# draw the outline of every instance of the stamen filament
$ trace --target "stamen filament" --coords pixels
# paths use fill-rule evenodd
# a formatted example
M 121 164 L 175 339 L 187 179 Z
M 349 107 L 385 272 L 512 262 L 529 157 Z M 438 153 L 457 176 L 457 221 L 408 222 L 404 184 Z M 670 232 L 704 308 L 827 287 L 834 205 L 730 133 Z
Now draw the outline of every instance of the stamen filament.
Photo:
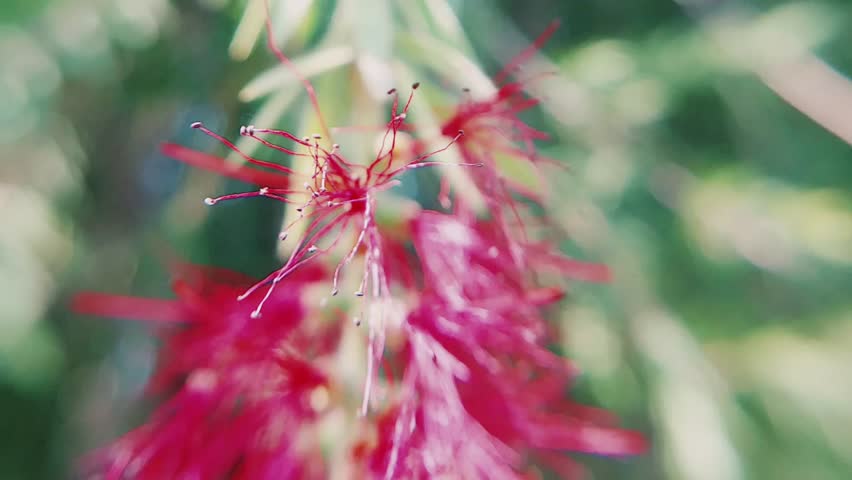
M 205 134 L 215 139 L 226 146 L 226 147 L 240 155 L 246 161 L 256 165 L 281 171 L 291 175 L 300 175 L 299 173 L 287 167 L 277 164 L 256 159 L 246 154 L 237 148 L 232 142 L 203 126 L 202 122 L 195 122 L 191 124 L 192 128 L 201 130 Z
M 268 48 L 272 51 L 279 61 L 292 71 L 302 84 L 308 95 L 314 111 L 320 123 L 323 135 L 327 138 L 331 139 L 331 135 L 323 115 L 319 106 L 318 99 L 314 88 L 310 81 L 299 71 L 287 56 L 285 56 L 275 43 L 274 38 L 270 11 L 269 0 L 265 0 L 267 41 Z

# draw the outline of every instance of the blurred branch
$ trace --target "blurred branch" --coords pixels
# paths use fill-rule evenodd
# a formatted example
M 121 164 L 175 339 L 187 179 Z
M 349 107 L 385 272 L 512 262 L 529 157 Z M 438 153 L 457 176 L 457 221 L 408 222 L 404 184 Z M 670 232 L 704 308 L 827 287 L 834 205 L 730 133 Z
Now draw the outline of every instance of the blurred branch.
M 815 122 L 852 146 L 852 82 L 816 56 L 808 54 L 804 58 L 761 71 L 757 72 L 762 81 L 781 98 Z
M 743 61 L 741 65 L 753 73 L 779 97 L 834 135 L 852 145 L 852 82 L 810 51 L 832 30 L 834 19 L 812 5 L 793 3 L 778 7 L 753 19 L 748 8 L 735 1 L 678 0 L 679 4 L 726 52 Z

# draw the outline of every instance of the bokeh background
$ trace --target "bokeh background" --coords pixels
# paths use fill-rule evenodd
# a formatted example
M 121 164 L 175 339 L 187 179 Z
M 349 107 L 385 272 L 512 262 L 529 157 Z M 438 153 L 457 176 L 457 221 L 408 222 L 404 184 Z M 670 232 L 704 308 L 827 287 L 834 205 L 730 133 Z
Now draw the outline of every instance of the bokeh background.
M 577 285 L 556 316 L 567 326 L 562 347 L 583 369 L 575 394 L 584 400 L 616 411 L 629 426 L 647 431 L 654 447 L 646 457 L 624 461 L 582 458 L 597 479 L 852 479 L 852 87 L 852 4 L 847 0 L 792 1 L 658 0 L 502 0 L 285 0 L 275 9 L 276 36 L 316 81 L 327 114 L 334 125 L 372 125 L 384 118 L 380 92 L 418 79 L 424 84 L 413 113 L 427 136 L 466 86 L 474 88 L 557 17 L 563 25 L 530 69 L 558 73 L 539 86 L 544 108 L 524 119 L 554 134 L 540 149 L 570 167 L 549 172 L 547 207 L 579 255 L 609 263 L 617 277 L 607 288 Z M 239 125 L 253 123 L 309 132 L 313 122 L 298 84 L 258 45 L 262 4 L 240 0 L 4 0 L 0 8 L 0 479 L 67 479 L 78 455 L 138 423 L 146 408 L 138 400 L 157 347 L 143 324 L 75 316 L 67 311 L 67 297 L 78 288 L 144 295 L 169 295 L 162 260 L 172 255 L 261 275 L 273 268 L 282 210 L 271 202 L 249 201 L 207 209 L 202 198 L 242 187 L 160 156 L 157 145 L 166 140 L 224 154 L 223 150 L 187 126 L 196 119 L 235 138 Z M 432 173 L 407 177 L 404 192 L 428 205 L 437 190 Z M 372 139 L 351 135 L 344 141 L 353 152 L 370 150 Z

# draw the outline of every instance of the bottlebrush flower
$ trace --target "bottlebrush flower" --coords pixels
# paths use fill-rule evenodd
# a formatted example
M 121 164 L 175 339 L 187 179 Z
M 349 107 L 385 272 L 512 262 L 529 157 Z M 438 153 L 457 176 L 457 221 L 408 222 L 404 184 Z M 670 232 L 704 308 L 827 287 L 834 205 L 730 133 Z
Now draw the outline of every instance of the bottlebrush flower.
M 479 164 L 448 164 L 427 159 L 444 150 L 464 135 L 459 131 L 447 147 L 410 159 L 400 159 L 396 147 L 397 135 L 405 120 L 418 83 L 414 83 L 407 101 L 401 109 L 398 95 L 394 89 L 388 93 L 394 97 L 391 116 L 380 148 L 374 159 L 367 165 L 350 162 L 341 155 L 336 144 L 329 150 L 320 145 L 321 135 L 300 139 L 286 131 L 245 126 L 240 128 L 240 133 L 299 161 L 312 161 L 313 173 L 305 178 L 289 167 L 256 159 L 243 153 L 230 141 L 206 128 L 199 122 L 192 123 L 193 127 L 218 140 L 252 164 L 277 170 L 279 178 L 263 178 L 276 186 L 263 185 L 259 190 L 204 199 L 209 206 L 223 201 L 251 197 L 265 197 L 299 206 L 295 209 L 300 215 L 296 222 L 308 221 L 305 233 L 299 240 L 289 259 L 281 268 L 243 294 L 244 298 L 265 285 L 270 285 L 265 296 L 251 315 L 256 318 L 278 283 L 309 260 L 332 250 L 350 226 L 355 226 L 359 233 L 355 244 L 337 267 L 332 280 L 332 295 L 337 295 L 339 276 L 342 268 L 349 264 L 363 244 L 366 254 L 365 269 L 360 287 L 354 295 L 364 296 L 369 283 L 374 298 L 386 295 L 388 287 L 381 260 L 381 244 L 375 220 L 376 195 L 398 184 L 397 176 L 410 169 L 439 165 L 482 166 Z M 204 164 L 205 157 L 190 150 L 168 145 L 165 153 L 190 163 Z M 261 135 L 279 136 L 293 142 L 305 150 L 301 153 L 265 140 Z M 249 179 L 255 184 L 259 179 L 244 169 L 228 173 L 233 177 Z M 281 188 L 294 179 L 304 180 L 303 189 Z M 284 228 L 280 235 L 282 241 L 287 239 L 292 224 Z M 328 238 L 328 244 L 321 248 L 317 243 Z
M 518 114 L 537 106 L 540 101 L 525 95 L 524 90 L 527 84 L 535 80 L 536 76 L 518 80 L 507 81 L 531 57 L 545 44 L 559 26 L 559 21 L 554 21 L 548 27 L 531 45 L 512 58 L 492 80 L 497 89 L 495 93 L 484 99 L 473 100 L 468 89 L 452 116 L 442 124 L 442 135 L 453 136 L 455 131 L 464 130 L 467 135 L 457 143 L 464 156 L 470 158 L 479 158 L 488 166 L 495 166 L 493 157 L 500 154 L 516 158 L 521 158 L 534 163 L 540 159 L 535 146 L 535 141 L 549 139 L 547 134 L 528 125 L 518 118 Z M 538 75 L 549 75 L 548 71 Z
M 513 194 L 517 193 L 536 201 L 541 200 L 541 191 L 530 187 L 500 174 L 499 158 L 522 163 L 524 169 L 530 169 L 535 176 L 542 179 L 537 166 L 543 161 L 560 165 L 551 159 L 539 155 L 534 142 L 550 138 L 547 134 L 528 125 L 519 118 L 519 114 L 538 105 L 540 100 L 525 95 L 524 88 L 537 77 L 508 81 L 524 63 L 542 47 L 559 26 L 559 21 L 554 21 L 531 45 L 512 58 L 492 80 L 497 89 L 492 95 L 476 100 L 467 89 L 452 115 L 442 124 L 441 131 L 444 136 L 452 136 L 455 131 L 464 130 L 465 137 L 458 139 L 457 147 L 463 160 L 470 163 L 482 164 L 486 167 L 470 173 L 474 182 L 482 193 L 491 214 L 510 242 L 512 256 L 517 263 L 522 252 L 519 246 L 512 244 L 514 236 L 504 217 L 507 211 L 512 214 L 519 228 L 520 235 L 524 238 L 523 223 L 519 217 L 518 206 Z M 442 203 L 446 204 L 446 182 L 442 189 Z
M 329 374 L 321 368 L 322 358 L 335 350 L 340 324 L 328 330 L 305 321 L 299 293 L 312 280 L 330 280 L 331 295 L 338 295 L 340 273 L 363 250 L 364 268 L 356 295 L 369 297 L 369 332 L 366 379 L 361 407 L 362 418 L 369 412 L 371 388 L 386 349 L 400 362 L 401 381 L 388 386 L 389 398 L 372 434 L 354 447 L 354 474 L 378 478 L 518 478 L 533 461 L 540 461 L 565 475 L 578 469 L 561 451 L 623 456 L 642 452 L 646 443 L 639 433 L 619 429 L 607 413 L 571 402 L 565 395 L 576 373 L 573 366 L 547 348 L 553 334 L 540 309 L 562 297 L 561 289 L 541 287 L 533 276 L 546 269 L 586 281 L 607 281 L 610 272 L 604 267 L 563 257 L 547 243 L 527 239 L 514 193 L 535 197 L 499 175 L 496 157 L 507 154 L 534 167 L 541 159 L 533 143 L 546 136 L 520 121 L 516 115 L 538 103 L 522 95 L 523 80 L 504 83 L 489 100 L 465 99 L 441 130 L 450 140 L 445 148 L 417 156 L 397 149 L 398 133 L 404 129 L 417 83 L 404 103 L 393 89 L 391 111 L 378 152 L 366 165 L 345 159 L 338 145 L 323 145 L 330 137 L 312 85 L 293 67 L 308 94 L 323 133 L 302 138 L 285 130 L 243 126 L 239 134 L 283 154 L 293 162 L 308 162 L 310 173 L 246 155 L 232 142 L 198 122 L 191 125 L 243 157 L 249 165 L 232 167 L 224 159 L 171 144 L 162 147 L 167 156 L 259 186 L 257 190 L 204 199 L 208 205 L 249 197 L 263 197 L 293 205 L 305 226 L 288 259 L 266 278 L 256 283 L 212 281 L 204 274 L 199 282 L 178 282 L 175 302 L 84 293 L 74 301 L 78 312 L 153 318 L 169 325 L 158 368 L 150 386 L 157 393 L 178 389 L 153 415 L 150 422 L 95 455 L 95 467 L 108 478 L 322 478 L 326 473 L 313 430 L 320 409 L 310 398 L 331 388 Z M 458 202 L 452 216 L 422 211 L 404 232 L 391 236 L 376 222 L 377 196 L 398 183 L 398 177 L 411 169 L 436 165 L 477 166 L 472 177 L 489 204 L 490 220 L 479 220 L 467 206 Z M 416 305 L 399 323 L 400 342 L 385 345 L 385 316 L 392 282 L 413 295 Z M 335 250 L 347 231 L 357 234 L 328 278 L 306 264 Z M 498 86 L 548 38 L 555 24 L 493 79 Z M 455 144 L 460 150 L 464 163 L 443 163 L 431 158 Z M 409 243 L 415 246 L 420 270 L 409 268 Z M 292 65 L 267 36 L 268 45 L 284 65 Z M 286 241 L 294 224 L 283 228 L 279 238 Z M 503 217 L 513 211 L 514 225 Z
M 479 222 L 466 222 L 458 217 L 425 212 L 414 222 L 414 239 L 427 288 L 418 306 L 408 317 L 405 328 L 407 358 L 397 405 L 388 411 L 377 426 L 377 440 L 372 451 L 356 450 L 376 478 L 517 478 L 530 453 L 564 473 L 577 470 L 568 458 L 553 454 L 561 450 L 606 455 L 630 455 L 642 452 L 646 446 L 641 434 L 616 428 L 610 414 L 565 400 L 565 392 L 576 372 L 569 362 L 546 349 L 547 325 L 540 312 L 540 296 L 534 295 L 525 271 L 515 270 L 507 244 L 491 225 Z
M 345 233 L 353 228 L 358 232 L 356 241 L 336 267 L 332 278 L 331 295 L 338 295 L 340 273 L 364 247 L 364 270 L 356 296 L 369 296 L 369 323 L 368 365 L 362 411 L 365 415 L 369 406 L 371 386 L 384 348 L 385 329 L 384 306 L 391 302 L 389 282 L 381 235 L 375 219 L 377 195 L 399 183 L 397 178 L 408 170 L 439 165 L 482 167 L 477 163 L 445 163 L 430 158 L 444 151 L 465 135 L 459 130 L 446 146 L 431 152 L 411 157 L 401 154 L 397 147 L 398 133 L 403 129 L 418 83 L 414 83 L 406 101 L 402 103 L 395 88 L 387 92 L 392 98 L 391 114 L 376 156 L 367 164 L 349 161 L 341 154 L 339 145 L 333 144 L 329 150 L 319 142 L 324 138 L 319 133 L 302 139 L 287 131 L 256 127 L 252 125 L 240 127 L 240 135 L 250 138 L 299 162 L 311 162 L 312 174 L 304 175 L 287 166 L 257 159 L 244 153 L 231 141 L 208 129 L 200 122 L 192 123 L 192 127 L 217 140 L 252 165 L 267 169 L 263 171 L 245 167 L 231 167 L 223 160 L 176 145 L 167 145 L 162 149 L 166 155 L 199 167 L 218 171 L 228 176 L 253 183 L 261 187 L 256 191 L 236 193 L 205 199 L 205 203 L 212 206 L 224 201 L 254 197 L 264 197 L 296 206 L 299 217 L 279 233 L 279 240 L 286 241 L 291 229 L 297 222 L 307 222 L 303 232 L 286 262 L 277 270 L 239 295 L 237 300 L 243 300 L 262 288 L 267 287 L 265 294 L 250 313 L 251 318 L 260 318 L 265 304 L 269 300 L 279 283 L 305 264 L 334 250 Z M 309 97 L 326 139 L 330 136 L 313 87 L 272 41 L 270 21 L 267 17 L 267 43 L 269 48 L 301 81 Z M 296 145 L 292 148 L 274 143 L 268 139 L 277 137 Z M 294 188 L 300 181 L 302 188 Z
M 312 161 L 313 172 L 308 178 L 299 178 L 299 174 L 289 167 L 259 160 L 243 153 L 230 141 L 203 126 L 199 121 L 191 126 L 216 139 L 243 157 L 248 163 L 277 171 L 272 175 L 259 176 L 250 169 L 226 170 L 224 161 L 175 145 L 165 145 L 164 152 L 173 157 L 204 168 L 217 169 L 229 176 L 254 182 L 271 182 L 272 186 L 265 185 L 256 191 L 231 194 L 204 200 L 210 206 L 222 201 L 253 197 L 265 197 L 297 206 L 298 218 L 282 230 L 279 237 L 284 242 L 288 237 L 290 228 L 298 221 L 308 222 L 304 233 L 284 265 L 237 297 L 240 302 L 267 285 L 266 293 L 249 315 L 252 319 L 260 318 L 265 303 L 271 299 L 277 285 L 306 263 L 335 249 L 346 231 L 354 226 L 358 234 L 355 243 L 337 265 L 333 273 L 331 296 L 337 296 L 340 272 L 348 265 L 363 246 L 365 252 L 364 269 L 360 285 L 354 295 L 370 297 L 369 322 L 368 366 L 361 413 L 366 414 L 369 406 L 371 388 L 384 348 L 385 329 L 384 306 L 391 302 L 389 282 L 382 239 L 375 217 L 376 195 L 396 185 L 398 176 L 411 169 L 439 165 L 467 166 L 476 167 L 481 164 L 449 164 L 429 159 L 447 148 L 464 135 L 460 131 L 445 148 L 409 159 L 401 158 L 396 148 L 397 136 L 404 123 L 415 91 L 419 86 L 415 82 L 405 104 L 401 105 L 396 90 L 388 92 L 393 98 L 391 113 L 380 148 L 373 161 L 366 165 L 350 162 L 341 155 L 336 144 L 329 151 L 319 144 L 320 135 L 301 139 L 286 131 L 258 128 L 253 126 L 241 127 L 240 133 L 300 161 Z M 272 143 L 260 135 L 278 136 L 294 142 L 305 151 L 300 152 Z M 295 177 L 304 180 L 302 191 L 287 187 Z
M 249 284 L 246 277 L 222 270 L 185 266 L 181 278 L 174 283 L 175 300 L 148 299 L 83 292 L 75 297 L 71 308 L 81 313 L 153 320 L 164 326 L 158 367 L 149 385 L 149 392 L 169 397 L 154 412 L 147 423 L 90 456 L 85 468 L 105 479 L 222 478 L 264 479 L 281 478 L 324 478 L 324 467 L 316 442 L 310 442 L 312 424 L 323 406 L 314 399 L 328 396 L 328 377 L 319 367 L 323 358 L 334 350 L 339 329 L 305 324 L 300 295 L 306 285 L 324 276 L 319 269 L 304 270 L 290 278 L 288 288 L 269 300 L 265 316 L 251 320 L 245 304 L 235 298 Z
M 323 138 L 330 139 L 330 132 L 320 108 L 313 86 L 274 43 L 267 4 L 267 45 L 280 61 L 298 77 L 309 97 L 323 133 L 301 138 L 287 131 L 249 126 L 240 127 L 240 135 L 250 138 L 297 161 L 310 161 L 314 170 L 311 175 L 305 176 L 286 166 L 253 158 L 239 150 L 232 142 L 205 127 L 201 122 L 194 122 L 191 126 L 216 139 L 251 164 L 277 172 L 277 178 L 262 178 L 248 170 L 243 169 L 226 172 L 231 176 L 248 180 L 261 186 L 258 191 L 237 193 L 204 200 L 211 206 L 223 201 L 251 197 L 264 197 L 296 205 L 299 217 L 295 222 L 308 222 L 304 233 L 283 266 L 246 291 L 240 298 L 244 298 L 268 284 L 266 294 L 251 313 L 252 318 L 258 317 L 277 284 L 303 264 L 334 249 L 345 231 L 353 225 L 359 232 L 354 246 L 338 265 L 333 276 L 332 295 L 337 295 L 340 272 L 354 257 L 363 244 L 366 253 L 363 279 L 356 295 L 380 298 L 388 296 L 388 282 L 382 266 L 381 242 L 375 220 L 376 195 L 398 184 L 397 176 L 411 169 L 439 165 L 481 166 L 481 164 L 449 164 L 429 159 L 447 149 L 465 134 L 459 129 L 446 147 L 412 158 L 401 158 L 396 146 L 398 133 L 403 128 L 414 93 L 420 84 L 415 82 L 406 102 L 402 106 L 396 88 L 387 92 L 393 97 L 391 113 L 381 145 L 374 159 L 366 165 L 348 161 L 340 152 L 338 143 L 329 149 L 319 143 Z M 203 166 L 222 169 L 223 164 L 189 150 L 174 146 L 167 146 L 165 152 L 178 159 Z M 295 144 L 295 149 L 274 143 L 265 136 L 281 138 Z M 281 231 L 279 238 L 283 241 L 289 237 L 290 224 Z M 328 244 L 320 247 L 319 242 L 328 238 Z M 293 188 L 294 179 L 303 187 Z

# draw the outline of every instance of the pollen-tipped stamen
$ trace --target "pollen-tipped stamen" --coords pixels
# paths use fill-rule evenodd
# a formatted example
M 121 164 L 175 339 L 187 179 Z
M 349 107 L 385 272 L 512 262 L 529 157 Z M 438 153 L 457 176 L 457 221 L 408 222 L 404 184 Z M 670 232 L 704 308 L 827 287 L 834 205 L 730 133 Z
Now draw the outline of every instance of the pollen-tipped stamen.
M 349 218 L 345 215 L 340 215 L 321 227 L 318 226 L 333 211 L 325 210 L 319 217 L 314 219 L 308 227 L 305 234 L 300 240 L 287 262 L 282 267 L 251 287 L 237 298 L 240 302 L 265 285 L 270 284 L 263 298 L 252 313 L 252 318 L 258 318 L 264 305 L 271 295 L 278 283 L 307 262 L 327 253 L 336 247 L 349 223 Z M 343 223 L 334 240 L 325 248 L 320 248 L 313 244 L 306 248 L 302 248 L 307 242 L 322 238 L 340 224 Z
M 401 112 L 398 112 L 399 98 L 396 89 L 392 89 L 388 92 L 394 96 L 391 119 L 387 124 L 383 139 L 375 160 L 372 162 L 367 171 L 368 179 L 374 167 L 387 158 L 387 161 L 382 170 L 378 175 L 380 177 L 386 173 L 393 165 L 397 135 L 400 129 L 407 117 L 407 113 L 413 99 L 415 90 L 419 87 L 420 83 L 415 81 L 406 103 Z M 387 140 L 389 134 L 391 137 L 391 144 L 386 153 L 384 152 Z
M 278 47 L 275 43 L 270 11 L 269 0 L 265 0 L 266 18 L 265 24 L 266 28 L 267 46 L 285 67 L 289 68 L 300 81 L 308 94 L 311 104 L 319 122 L 323 133 L 327 138 L 331 137 L 327 124 L 319 106 L 318 100 L 315 89 L 311 83 L 299 70 L 292 62 Z
M 418 157 L 404 166 L 383 175 L 384 178 L 391 178 L 405 170 L 429 166 L 435 166 L 440 165 L 449 166 L 482 167 L 484 163 L 458 163 L 434 161 L 424 162 L 424 160 L 447 150 L 455 143 L 464 136 L 464 130 L 459 130 L 456 136 L 448 142 L 448 144 L 441 148 Z
M 245 160 L 250 163 L 260 166 L 281 171 L 290 175 L 300 175 L 299 173 L 287 167 L 270 162 L 259 160 L 248 155 L 243 152 L 234 144 L 232 142 L 218 134 L 208 129 L 200 122 L 192 122 L 191 128 L 200 130 L 205 134 L 218 141 L 239 155 Z
M 300 153 L 282 146 L 270 142 L 256 135 L 258 131 L 254 126 L 250 126 L 246 127 L 241 127 L 240 132 L 241 136 L 245 136 L 253 139 L 268 147 L 286 154 L 290 156 L 303 157 L 309 156 L 308 154 Z
M 241 199 L 245 198 L 258 197 L 260 196 L 270 198 L 287 203 L 294 203 L 285 197 L 269 193 L 269 189 L 264 187 L 256 191 L 228 194 L 217 197 L 208 197 L 204 199 L 204 203 L 209 206 L 215 205 L 222 201 Z

